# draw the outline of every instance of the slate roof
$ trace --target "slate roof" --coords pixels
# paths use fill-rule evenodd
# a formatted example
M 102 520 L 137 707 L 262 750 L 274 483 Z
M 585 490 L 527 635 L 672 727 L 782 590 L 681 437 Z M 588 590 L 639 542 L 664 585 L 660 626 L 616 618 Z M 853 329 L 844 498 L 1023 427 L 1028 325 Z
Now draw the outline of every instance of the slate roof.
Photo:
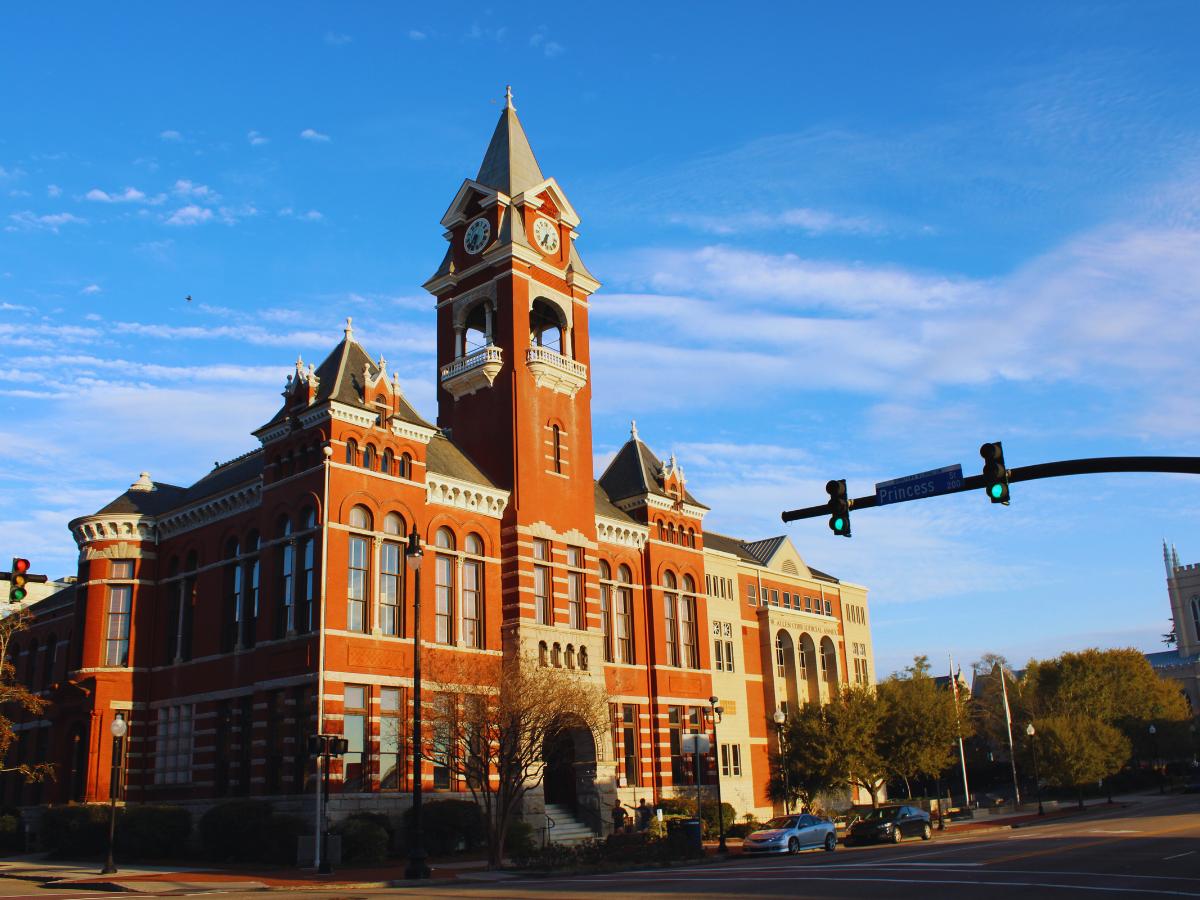
M 613 504 L 601 484 L 598 481 L 594 483 L 595 513 L 610 518 L 638 523 L 633 518 Z
M 743 561 L 754 564 L 759 564 L 758 560 L 748 552 L 744 543 L 738 539 L 710 531 L 706 531 L 702 534 L 705 548 L 736 555 Z
M 437 434 L 431 439 L 427 449 L 426 462 L 427 470 L 450 477 L 483 485 L 495 487 L 494 483 L 461 450 L 442 434 Z
M 745 543 L 746 550 L 762 565 L 766 566 L 782 544 L 787 540 L 786 536 L 778 536 Z
M 736 538 L 710 531 L 705 531 L 703 537 L 705 548 L 737 555 L 744 562 L 765 566 L 787 536 L 780 536 L 749 542 Z M 841 582 L 835 577 L 810 566 L 809 570 L 814 578 L 836 584 Z
M 615 502 L 634 496 L 650 493 L 666 496 L 657 475 L 664 465 L 639 438 L 631 437 L 615 456 L 599 480 L 609 497 Z M 709 508 L 697 501 L 685 487 L 684 496 L 686 502 L 705 509 Z
M 517 195 L 545 180 L 514 109 L 509 103 L 502 112 L 476 177 L 474 181 L 512 196 Z
M 178 506 L 186 495 L 187 489 L 179 486 L 156 482 L 154 491 L 129 489 L 97 511 L 94 515 L 122 514 L 154 516 Z
M 314 405 L 329 400 L 362 408 L 375 409 L 367 401 L 362 377 L 365 365 L 372 378 L 377 377 L 380 370 L 378 365 L 373 362 L 359 343 L 348 334 L 316 369 L 316 374 L 319 379 L 318 391 L 314 399 Z M 434 427 L 422 418 L 401 394 L 397 396 L 397 415 L 400 419 L 429 428 Z
M 1183 656 L 1176 650 L 1169 650 L 1143 654 L 1153 668 L 1168 668 L 1200 662 L 1200 654 L 1195 654 L 1191 656 Z

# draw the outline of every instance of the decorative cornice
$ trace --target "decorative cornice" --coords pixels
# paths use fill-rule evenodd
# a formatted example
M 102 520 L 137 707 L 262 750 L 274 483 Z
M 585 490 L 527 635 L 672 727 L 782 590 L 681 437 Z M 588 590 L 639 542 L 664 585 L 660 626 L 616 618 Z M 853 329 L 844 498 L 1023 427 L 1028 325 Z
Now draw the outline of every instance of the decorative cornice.
M 81 552 L 82 559 L 89 561 L 99 559 L 122 559 L 131 558 L 152 559 L 157 558 L 157 554 L 144 549 L 140 543 L 131 543 L 124 541 L 105 547 L 88 547 Z
M 500 519 L 509 501 L 510 493 L 503 490 L 457 479 L 427 470 L 425 481 L 427 489 L 427 502 L 473 511 L 492 518 Z
M 379 417 L 378 413 L 334 401 L 329 401 L 329 415 L 333 419 L 350 423 L 366 428 L 372 427 L 378 424 Z
M 587 382 L 587 366 L 547 348 L 534 346 L 527 349 L 526 362 L 535 379 L 535 384 L 539 387 L 548 387 L 554 391 L 573 397 Z
M 702 520 L 708 511 L 706 508 L 687 503 L 677 506 L 675 499 L 655 493 L 647 493 L 632 496 L 618 501 L 613 501 L 615 506 L 625 512 L 629 512 L 644 507 L 661 511 L 682 512 L 683 516 Z
M 78 547 L 82 550 L 88 544 L 100 541 L 107 541 L 122 538 L 140 542 L 156 542 L 156 520 L 151 517 L 138 514 L 102 514 L 93 516 L 81 517 L 70 522 L 69 527 Z
M 262 428 L 253 433 L 259 438 L 261 444 L 265 446 L 269 443 L 281 439 L 291 432 L 291 426 L 287 419 L 268 429 Z
M 649 529 L 640 525 L 609 518 L 601 515 L 595 515 L 597 537 L 598 541 L 632 548 L 640 550 L 645 544 L 649 535 Z
M 391 431 L 395 436 L 409 439 L 424 445 L 428 445 L 432 438 L 438 433 L 437 429 L 394 418 L 390 420 Z
M 237 514 L 260 505 L 263 486 L 260 478 L 251 483 L 246 484 L 224 494 L 212 497 L 162 517 L 158 524 L 159 539 L 166 539 L 182 533 Z

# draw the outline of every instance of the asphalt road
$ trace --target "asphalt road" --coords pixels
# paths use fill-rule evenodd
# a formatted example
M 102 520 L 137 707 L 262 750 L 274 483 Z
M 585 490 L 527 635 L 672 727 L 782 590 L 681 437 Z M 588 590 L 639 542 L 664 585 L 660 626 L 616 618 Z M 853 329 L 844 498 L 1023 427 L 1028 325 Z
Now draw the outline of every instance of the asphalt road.
M 1200 898 L 1200 795 L 1143 798 L 1129 807 L 1007 831 L 955 837 L 938 835 L 931 841 L 909 840 L 905 844 L 809 852 L 796 857 L 734 858 L 722 863 L 568 878 L 517 878 L 494 883 L 435 882 L 384 890 L 304 891 L 304 897 L 349 900 L 387 895 L 474 900 L 501 898 L 589 898 L 617 894 L 629 900 L 673 895 L 716 898 L 779 897 L 925 899 L 970 897 L 974 900 L 1014 897 L 1189 897 Z M 0 896 L 81 900 L 114 896 L 113 892 L 46 890 L 25 883 L 0 879 Z M 221 897 L 255 896 L 221 891 Z

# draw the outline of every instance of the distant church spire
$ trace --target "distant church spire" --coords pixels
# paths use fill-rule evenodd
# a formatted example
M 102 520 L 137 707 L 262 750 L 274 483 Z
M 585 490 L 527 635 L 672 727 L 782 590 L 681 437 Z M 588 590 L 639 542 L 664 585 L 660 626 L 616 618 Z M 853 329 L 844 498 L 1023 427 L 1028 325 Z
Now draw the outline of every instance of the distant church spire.
M 506 89 L 506 104 L 499 119 L 475 180 L 479 183 L 511 196 L 519 194 L 545 181 L 512 103 L 511 86 Z

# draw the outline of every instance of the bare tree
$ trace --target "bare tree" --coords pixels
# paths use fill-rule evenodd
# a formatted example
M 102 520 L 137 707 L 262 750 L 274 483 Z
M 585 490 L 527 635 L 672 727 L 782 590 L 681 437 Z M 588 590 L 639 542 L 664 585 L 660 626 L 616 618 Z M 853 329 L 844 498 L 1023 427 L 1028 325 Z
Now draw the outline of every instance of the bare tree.
M 29 613 L 22 610 L 0 618 L 0 696 L 0 710 L 9 711 L 14 709 L 21 710 L 31 715 L 38 715 L 45 709 L 46 701 L 29 690 L 17 680 L 15 666 L 11 659 L 10 646 L 15 636 L 27 628 L 31 620 Z M 8 752 L 15 739 L 13 723 L 7 714 L 0 713 L 0 773 L 16 772 L 21 774 L 27 782 L 34 782 L 53 777 L 54 769 L 52 764 L 45 762 L 24 763 L 14 766 L 7 765 Z
M 472 657 L 445 662 L 435 668 L 435 677 L 450 694 L 444 694 L 433 704 L 431 737 L 422 754 L 463 781 L 482 810 L 487 830 L 489 868 L 498 868 L 502 862 L 507 831 L 525 795 L 542 782 L 545 768 L 544 743 L 563 728 L 587 728 L 598 743 L 607 725 L 607 694 L 588 677 L 563 669 L 540 666 L 531 657 L 513 656 L 500 661 L 493 657 Z

